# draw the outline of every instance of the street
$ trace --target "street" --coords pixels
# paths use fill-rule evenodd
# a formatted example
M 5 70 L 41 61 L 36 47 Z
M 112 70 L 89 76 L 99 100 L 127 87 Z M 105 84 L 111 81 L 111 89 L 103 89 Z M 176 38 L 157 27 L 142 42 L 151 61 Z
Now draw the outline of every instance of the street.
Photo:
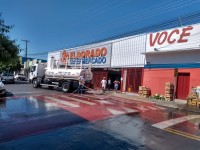
M 16 84 L 6 84 L 7 91 L 9 92 L 7 98 L 0 98 L 0 149 L 5 150 L 15 149 L 18 150 L 52 149 L 65 150 L 63 149 L 78 150 L 88 149 L 95 150 L 109 150 L 113 149 L 120 150 L 131 149 L 135 150 L 139 149 L 152 150 L 188 150 L 197 149 L 200 145 L 200 115 L 196 114 L 158 106 L 150 102 L 141 102 L 135 101 L 125 98 L 121 98 L 107 94 L 102 95 L 90 93 L 81 94 L 65 93 L 55 90 L 51 90 L 47 88 L 32 88 L 32 85 L 22 81 L 16 81 Z

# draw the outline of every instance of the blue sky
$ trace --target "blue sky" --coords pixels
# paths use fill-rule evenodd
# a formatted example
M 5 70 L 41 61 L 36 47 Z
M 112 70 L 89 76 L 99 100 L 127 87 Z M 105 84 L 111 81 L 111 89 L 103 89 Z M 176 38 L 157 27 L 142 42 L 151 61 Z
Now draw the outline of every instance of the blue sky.
M 19 44 L 21 48 L 25 49 L 25 43 L 20 40 L 25 39 L 30 41 L 28 44 L 28 51 L 29 57 L 47 58 L 47 55 L 31 55 L 45 52 L 59 50 L 66 48 L 73 47 L 87 43 L 100 40 L 119 35 L 158 23 L 183 16 L 195 12 L 200 11 L 200 0 L 33 0 L 0 0 L 0 13 L 2 13 L 2 17 L 7 25 L 16 25 L 9 34 L 11 39 L 15 39 L 17 44 Z M 23 51 L 21 54 L 24 55 Z

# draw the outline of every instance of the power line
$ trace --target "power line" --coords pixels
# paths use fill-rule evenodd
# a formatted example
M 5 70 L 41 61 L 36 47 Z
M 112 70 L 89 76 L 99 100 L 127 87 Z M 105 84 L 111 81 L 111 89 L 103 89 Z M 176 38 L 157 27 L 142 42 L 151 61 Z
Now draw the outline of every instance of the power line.
M 118 0 L 113 0 L 111 1 L 107 1 L 109 2 L 105 1 L 102 3 L 98 3 L 100 4 L 93 6 L 95 7 L 89 7 L 91 8 L 84 10 L 86 11 L 84 11 L 80 13 L 82 14 L 77 17 L 76 18 L 77 21 L 74 23 L 73 24 L 73 25 L 80 24 L 79 20 L 84 17 L 84 16 L 86 13 L 86 16 L 88 12 L 92 12 L 93 16 L 94 15 L 103 9 L 104 9 L 110 5 L 114 2 Z M 84 18 L 88 18 L 88 16 L 87 16 Z
M 136 13 L 134 12 L 133 14 L 123 17 L 119 19 L 114 20 L 114 24 L 113 21 L 110 23 L 108 23 L 102 24 L 100 25 L 105 27 L 105 25 L 111 25 L 111 26 L 116 23 L 118 23 L 122 20 L 129 17 L 134 16 L 141 15 L 143 11 L 144 12 L 147 12 L 145 11 L 151 8 L 154 8 L 156 6 L 160 6 L 160 7 L 156 8 L 154 9 L 161 9 L 159 8 L 161 7 L 162 8 L 163 6 L 166 7 L 166 3 L 170 2 L 170 1 L 174 1 L 172 0 L 170 0 L 166 2 L 158 4 L 159 5 L 155 5 L 146 9 L 143 9 L 143 10 Z M 109 7 L 109 9 L 108 9 L 100 12 L 105 12 L 110 10 L 116 7 L 116 5 L 111 6 L 113 7 Z M 99 10 L 96 12 L 92 12 L 93 15 L 92 16 L 97 16 L 99 12 Z M 103 7 L 99 7 L 101 11 L 103 8 Z M 91 18 L 90 17 L 90 16 L 88 17 L 88 16 L 84 18 Z M 121 5 L 122 5 L 122 3 L 118 4 Z M 82 14 L 82 16 L 81 19 L 83 16 Z M 176 1 L 175 3 L 177 3 Z M 86 19 L 88 20 L 90 19 Z
M 160 12 L 159 13 L 155 11 L 155 13 L 153 14 L 148 14 L 148 13 L 145 15 L 139 15 L 138 17 L 134 18 L 131 19 L 134 21 L 131 21 L 127 22 L 127 21 L 122 24 L 123 23 L 116 25 L 115 23 L 113 26 L 113 24 L 109 27 L 106 28 L 105 25 L 103 29 L 105 30 L 101 31 L 97 31 L 96 33 L 96 29 L 94 33 L 93 31 L 92 34 L 90 31 L 90 35 L 93 34 L 97 35 L 98 34 L 106 33 L 106 31 L 117 29 L 122 27 L 126 25 L 134 23 L 139 22 L 141 21 L 152 17 L 155 16 L 162 14 L 166 12 L 168 12 L 172 10 L 187 6 L 188 5 L 193 4 L 199 2 L 200 2 L 200 1 L 193 1 L 192 3 L 184 4 L 186 5 L 181 5 L 178 7 L 176 6 L 170 9 L 168 7 L 168 9 L 166 8 Z M 80 34 L 79 38 L 81 36 Z
M 110 23 L 106 23 L 100 26 L 103 26 L 104 28 L 113 27 L 113 25 L 117 24 L 119 25 L 125 22 L 126 23 L 127 23 L 127 19 L 136 20 L 134 19 L 146 17 L 146 15 L 150 15 L 150 12 L 154 11 L 152 12 L 155 13 L 155 11 L 161 10 L 165 8 L 169 8 L 168 7 L 168 4 L 165 4 L 166 2 L 156 5 L 161 7 L 158 7 L 158 8 L 154 6 L 155 8 L 156 9 L 152 9 L 148 10 L 149 8 L 146 9 L 133 14 L 129 15 L 125 17 L 123 17 L 119 19 L 114 20 L 114 23 L 113 21 Z M 169 5 L 173 5 L 175 3 L 176 4 L 178 2 L 174 2 L 174 3 L 171 3 Z M 150 8 L 152 8 L 151 6 Z
M 101 14 L 105 14 L 104 13 L 109 11 L 113 9 L 114 8 L 119 7 L 131 1 L 129 0 L 122 2 L 117 5 L 113 5 L 115 6 L 109 8 L 109 9 L 103 11 L 99 11 L 99 12 L 95 14 L 93 12 L 93 15 L 88 17 L 85 19 L 84 20 L 84 21 L 89 20 L 92 18 L 95 18 L 93 17 L 97 16 Z
M 92 44 L 96 44 L 96 43 L 108 41 L 117 39 L 122 38 L 129 36 L 133 36 L 135 35 L 142 34 L 150 32 L 154 32 L 165 29 L 170 28 L 168 27 L 172 28 L 180 26 L 180 22 L 179 18 L 175 18 L 177 19 L 173 19 L 159 23 L 160 24 L 155 24 L 150 26 L 144 27 L 137 30 L 134 30 L 130 32 L 124 33 L 123 34 L 110 37 L 95 41 L 82 44 L 83 45 L 79 44 L 66 46 L 67 47 L 61 49 L 66 49 L 70 47 L 75 48 L 85 46 Z M 190 23 L 196 23 L 200 21 L 200 12 L 194 12 L 191 14 L 180 17 L 182 22 L 182 25 L 186 25 Z M 47 55 L 49 51 L 45 51 L 47 52 L 37 53 L 30 54 L 28 55 L 34 56 Z
M 111 25 L 109 26 L 104 26 L 103 30 L 100 30 L 94 29 L 94 32 L 88 32 L 84 34 L 74 35 L 78 38 L 75 39 L 81 39 L 79 38 L 84 37 L 88 34 L 92 35 L 90 34 L 97 36 L 95 35 L 99 35 L 103 33 L 109 33 L 106 31 L 112 30 L 123 27 L 124 26 L 132 23 L 139 22 L 146 19 L 150 18 L 159 14 L 158 10 L 161 10 L 161 12 L 160 14 L 176 9 L 200 2 L 199 0 L 197 1 L 192 1 L 191 3 L 191 0 L 187 1 L 183 0 L 175 1 L 177 2 L 171 2 L 172 0 L 169 0 L 169 1 L 159 4 L 149 8 L 147 10 L 149 11 L 146 12 L 143 10 L 144 13 L 136 13 L 136 15 L 134 14 L 135 19 L 130 17 L 133 21 L 129 21 L 123 20 L 126 21 L 126 22 L 123 22 L 119 23 L 121 21 L 118 21 L 118 23 L 111 23 L 107 25 Z M 93 43 L 99 40 L 90 40 L 90 42 L 83 42 L 83 44 L 87 43 Z M 77 45 L 82 45 L 82 43 L 78 42 L 80 43 Z M 172 27 L 176 27 L 171 25 L 170 28 Z M 170 2 L 172 3 L 169 4 L 167 3 Z M 150 8 L 154 8 L 156 9 L 151 9 Z M 153 10 L 153 13 L 148 13 L 151 12 L 152 12 Z M 119 19 L 118 19 L 115 21 L 119 20 L 121 20 Z M 162 5 L 160 7 L 159 6 L 159 5 Z M 174 23 L 177 24 L 177 23 L 178 22 Z M 183 3 L 178 3 L 181 2 Z M 176 6 L 178 5 L 179 7 Z M 183 5 L 184 4 L 186 5 Z M 172 9 L 169 9 L 170 8 Z M 102 25 L 101 26 L 102 28 Z M 91 30 L 91 27 L 90 28 Z M 111 28 L 108 28 L 109 27 Z
M 166 4 L 167 2 L 162 3 L 155 6 L 158 6 L 156 7 L 153 9 L 148 10 L 149 8 L 145 9 L 148 11 L 138 11 L 140 12 L 135 14 L 128 16 L 130 17 L 126 17 L 119 19 L 115 20 L 114 22 L 108 23 L 101 25 L 101 27 L 103 26 L 104 31 L 92 32 L 92 34 L 98 34 L 103 33 L 110 30 L 115 30 L 113 29 L 119 28 L 126 25 L 131 24 L 135 22 L 140 22 L 138 21 L 144 20 L 153 16 L 159 15 L 160 14 L 159 10 L 160 11 L 163 13 L 170 10 L 169 8 L 173 9 L 177 9 L 177 5 L 180 6 L 182 6 L 179 4 L 183 4 L 189 2 L 187 1 L 183 1 L 182 3 L 179 2 L 180 0 L 177 3 L 177 1 L 172 3 Z M 159 5 L 162 5 L 160 7 L 159 6 Z M 152 12 L 154 13 L 149 13 Z M 126 20 L 129 19 L 128 21 Z M 167 1 L 169 2 L 171 1 Z M 192 3 L 188 3 L 190 4 Z M 152 8 L 151 6 L 150 8 Z M 167 11 L 164 11 L 165 10 Z M 134 17 L 131 17 L 132 16 Z M 131 19 L 133 20 L 130 20 Z M 91 35 L 91 32 L 90 33 Z M 190 0 L 189 1 L 190 2 Z
M 91 42 L 85 43 L 85 45 L 94 43 L 101 42 L 109 40 L 113 40 L 119 38 L 121 38 L 127 36 L 135 35 L 144 33 L 149 32 L 153 32 L 168 28 L 171 28 L 180 26 L 179 19 L 175 18 L 177 19 L 174 19 L 167 21 L 157 24 L 146 27 L 140 28 L 140 29 L 125 33 L 119 35 L 106 38 L 102 39 L 103 40 L 98 40 Z M 189 21 L 194 23 L 196 23 L 200 21 L 200 18 L 197 18 L 200 16 L 200 12 L 197 12 L 197 13 L 190 15 L 181 17 L 181 18 L 183 25 L 185 25 L 189 24 Z M 191 19 L 194 19 L 192 22 Z M 185 20 L 185 24 L 184 22 Z

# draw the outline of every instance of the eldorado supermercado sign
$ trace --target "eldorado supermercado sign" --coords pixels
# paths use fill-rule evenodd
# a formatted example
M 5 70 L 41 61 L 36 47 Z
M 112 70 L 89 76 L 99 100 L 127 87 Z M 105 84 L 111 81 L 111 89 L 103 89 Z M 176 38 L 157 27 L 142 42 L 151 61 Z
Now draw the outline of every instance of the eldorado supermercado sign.
M 68 63 L 68 64 L 72 66 L 74 65 L 80 65 L 82 60 L 82 64 L 85 65 L 92 63 L 93 66 L 97 66 L 102 65 L 105 67 L 111 66 L 110 65 L 111 44 L 106 44 L 108 45 L 99 46 L 91 48 L 83 49 L 84 50 L 78 49 L 70 50 L 64 50 L 60 52 L 60 62 L 62 62 L 64 64 Z

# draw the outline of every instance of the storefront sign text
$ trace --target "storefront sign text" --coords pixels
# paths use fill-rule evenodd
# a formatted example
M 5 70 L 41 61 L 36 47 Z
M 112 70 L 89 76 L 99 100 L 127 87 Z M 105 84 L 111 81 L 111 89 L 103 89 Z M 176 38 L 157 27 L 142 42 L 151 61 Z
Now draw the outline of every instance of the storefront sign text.
M 151 35 L 150 33 L 149 44 L 150 42 L 150 47 L 152 47 L 156 44 L 159 45 L 161 45 L 165 43 L 172 44 L 176 42 L 177 40 L 177 43 L 184 43 L 188 42 L 188 41 L 187 37 L 190 36 L 190 31 L 194 28 L 191 26 L 186 27 L 181 29 L 175 29 L 169 32 L 165 31 L 156 33 L 154 37 L 152 33 Z
M 103 47 L 101 48 L 97 48 L 89 50 L 85 50 L 74 52 L 67 52 L 66 50 L 62 51 L 61 56 L 61 62 L 63 63 L 67 63 L 69 59 L 70 60 L 70 64 L 76 64 L 74 63 L 80 64 L 82 59 L 82 63 L 85 64 L 90 64 L 88 63 L 97 64 L 106 63 L 106 57 L 105 57 L 107 53 L 107 48 Z

